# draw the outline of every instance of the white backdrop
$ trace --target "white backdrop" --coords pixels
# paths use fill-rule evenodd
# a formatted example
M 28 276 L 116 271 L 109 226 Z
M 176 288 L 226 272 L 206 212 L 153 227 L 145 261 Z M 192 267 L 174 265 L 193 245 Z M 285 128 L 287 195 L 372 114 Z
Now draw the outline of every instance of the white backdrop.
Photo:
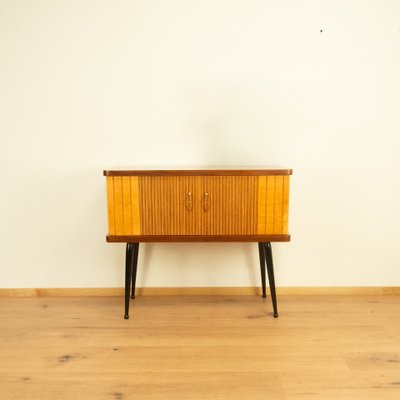
M 117 287 L 123 285 L 124 245 L 104 242 L 107 228 L 104 169 L 122 166 L 198 167 L 273 166 L 293 168 L 290 221 L 291 243 L 274 245 L 277 286 L 399 286 L 400 190 L 399 147 L 400 141 L 400 1 L 318 1 L 216 0 L 56 1 L 0 0 L 0 160 L 1 174 L 0 287 Z M 256 244 L 142 244 L 137 286 L 252 286 L 260 283 Z

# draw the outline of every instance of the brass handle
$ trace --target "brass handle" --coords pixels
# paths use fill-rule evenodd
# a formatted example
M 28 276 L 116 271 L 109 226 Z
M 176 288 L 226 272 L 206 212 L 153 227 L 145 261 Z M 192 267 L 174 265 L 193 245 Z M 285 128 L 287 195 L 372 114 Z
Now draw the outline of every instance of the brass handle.
M 209 209 L 209 195 L 206 191 L 204 194 L 204 201 L 203 206 L 205 212 L 206 210 L 206 213 Z
M 191 211 L 193 207 L 192 194 L 191 192 L 188 192 L 186 198 L 186 206 L 187 210 Z

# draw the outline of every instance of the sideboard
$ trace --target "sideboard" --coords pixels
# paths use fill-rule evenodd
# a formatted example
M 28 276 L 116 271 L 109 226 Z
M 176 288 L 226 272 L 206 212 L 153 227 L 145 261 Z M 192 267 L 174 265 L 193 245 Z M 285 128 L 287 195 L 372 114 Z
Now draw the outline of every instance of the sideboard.
M 288 231 L 289 193 L 291 169 L 268 169 L 138 170 L 105 170 L 107 193 L 108 225 L 107 242 L 126 242 L 125 279 L 125 319 L 129 319 L 129 308 L 130 298 L 135 298 L 135 291 L 139 246 L 140 242 L 258 242 L 261 273 L 262 295 L 266 298 L 266 271 L 268 275 L 274 318 L 278 316 L 271 242 L 286 242 L 291 240 Z

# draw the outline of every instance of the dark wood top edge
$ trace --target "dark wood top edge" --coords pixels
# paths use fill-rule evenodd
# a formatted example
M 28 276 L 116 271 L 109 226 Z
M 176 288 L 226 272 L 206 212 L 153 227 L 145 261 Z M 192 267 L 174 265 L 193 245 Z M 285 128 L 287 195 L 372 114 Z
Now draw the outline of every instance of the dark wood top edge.
M 257 175 L 261 176 L 270 175 L 292 175 L 292 169 L 231 169 L 233 170 L 225 169 L 206 169 L 202 170 L 197 170 L 103 170 L 103 176 L 252 176 Z
M 107 235 L 106 240 L 111 243 L 114 242 L 118 243 L 153 242 L 290 242 L 290 235 L 172 235 L 149 235 L 127 236 L 117 236 Z

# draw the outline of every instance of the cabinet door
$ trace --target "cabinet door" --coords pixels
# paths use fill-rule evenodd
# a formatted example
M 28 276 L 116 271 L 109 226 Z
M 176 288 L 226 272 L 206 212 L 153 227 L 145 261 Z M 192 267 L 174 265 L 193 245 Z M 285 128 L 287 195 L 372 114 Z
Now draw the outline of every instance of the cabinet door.
M 202 215 L 199 203 L 201 189 L 203 185 L 204 177 L 198 176 L 144 176 L 139 178 L 141 221 L 141 235 L 201 235 Z
M 163 177 L 139 177 L 141 220 L 141 234 L 146 235 L 246 235 L 257 234 L 257 177 L 251 176 L 167 176 Z
M 204 215 L 203 234 L 210 235 L 252 235 L 257 234 L 257 176 L 208 176 L 204 178 L 203 186 L 203 192 L 201 195 L 201 208 Z

